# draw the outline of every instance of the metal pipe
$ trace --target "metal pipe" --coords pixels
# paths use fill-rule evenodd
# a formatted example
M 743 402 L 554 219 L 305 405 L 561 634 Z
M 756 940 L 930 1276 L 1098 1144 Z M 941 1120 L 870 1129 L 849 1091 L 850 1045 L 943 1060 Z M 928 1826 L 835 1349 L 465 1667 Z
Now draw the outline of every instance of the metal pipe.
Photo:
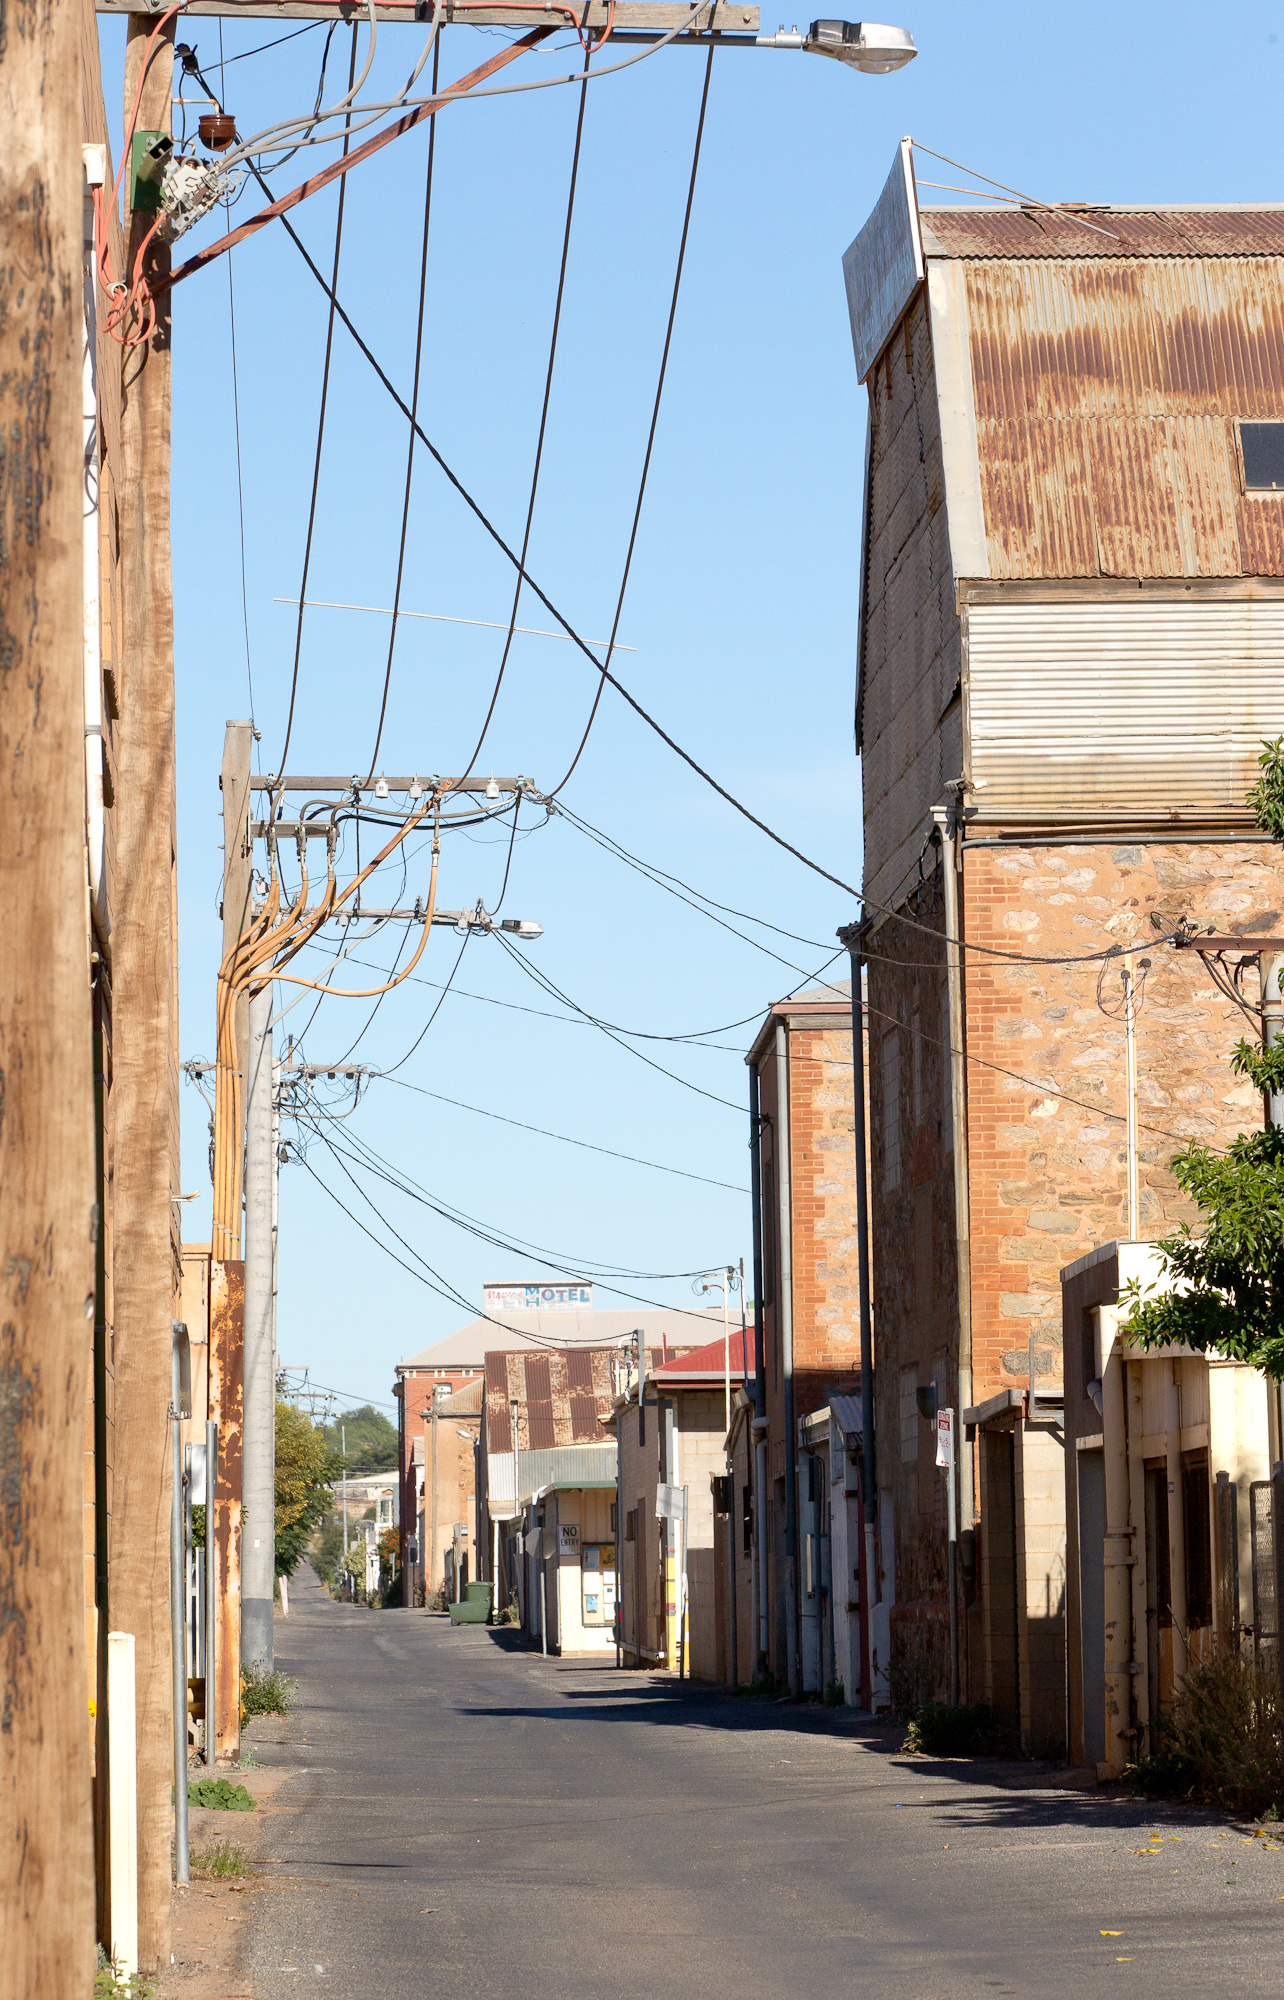
M 965 1060 L 965 1024 L 959 886 L 963 863 L 962 834 L 954 807 L 935 806 L 932 813 L 940 835 L 945 910 L 947 994 L 949 1017 L 951 1109 L 958 1330 L 958 1412 L 973 1406 L 973 1377 L 969 1173 Z M 974 1448 L 964 1427 L 956 1454 L 955 1478 L 959 1488 L 959 1528 L 970 1552 L 974 1547 L 975 1517 Z
M 206 1421 L 205 1629 L 205 1763 L 212 1772 L 216 1761 L 216 1734 L 217 1560 L 216 1539 L 214 1529 L 214 1500 L 218 1466 L 218 1424 L 214 1421 Z
M 1134 1538 L 1130 1516 L 1126 1398 L 1122 1352 L 1108 1307 L 1099 1309 L 1102 1352 L 1103 1441 L 1106 1517 L 1103 1558 L 1104 1574 L 1104 1620 L 1105 1760 L 1110 1777 L 1119 1777 L 1132 1754 L 1132 1684 L 1133 1650 L 1131 1571 L 1134 1558 Z
M 275 1502 L 273 1471 L 275 1400 L 272 1329 L 273 1254 L 273 1137 L 272 986 L 270 981 L 249 1000 L 244 1188 L 245 1192 L 245 1319 L 244 1342 L 242 1615 L 240 1652 L 242 1662 L 273 1670 L 274 1524 Z
M 784 1403 L 786 1502 L 785 1532 L 789 1622 L 793 1628 L 788 1668 L 791 1690 L 798 1693 L 801 1679 L 796 1593 L 797 1579 L 797 1551 L 796 1433 L 794 1415 L 791 1182 L 790 1163 L 790 1116 L 788 1032 L 784 1021 L 777 1021 L 774 1044 L 777 1109 L 774 1130 L 774 1146 L 777 1175 L 779 1244 L 776 1309 L 781 1357 Z
M 1131 951 L 1124 953 L 1122 970 L 1125 1004 L 1126 1122 L 1127 1206 L 1129 1240 L 1137 1241 L 1139 1233 L 1139 1202 L 1136 1079 L 1135 1014 L 1135 994 Z M 1033 1402 L 1034 1383 L 1031 1376 L 1030 1387 Z
M 172 1336 L 172 1397 L 170 1411 L 172 1430 L 172 1481 L 170 1551 L 170 1584 L 176 1879 L 181 1886 L 189 1882 L 187 1744 L 186 1624 L 184 1598 L 183 1486 L 181 1413 L 182 1403 L 180 1341 L 187 1337 L 179 1322 L 174 1322 Z
M 738 1631 L 735 1486 L 734 1457 L 729 1451 L 726 1458 L 728 1477 L 728 1537 L 730 1606 L 731 1614 L 731 1663 L 730 1684 L 733 1689 L 738 1686 Z
M 539 1563 L 539 1610 L 541 1649 L 542 1655 L 547 1656 L 546 1582 L 545 1559 L 543 1541 L 544 1528 L 540 1527 L 538 1531 L 540 1538 Z

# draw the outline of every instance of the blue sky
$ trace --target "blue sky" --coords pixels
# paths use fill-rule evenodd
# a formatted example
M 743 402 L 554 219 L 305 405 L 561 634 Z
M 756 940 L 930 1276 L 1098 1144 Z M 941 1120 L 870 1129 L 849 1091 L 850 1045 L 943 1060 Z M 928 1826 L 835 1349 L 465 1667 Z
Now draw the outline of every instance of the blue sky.
M 851 732 L 865 414 L 845 317 L 840 258 L 876 198 L 904 132 L 1044 200 L 1235 202 L 1279 200 L 1280 6 L 963 7 L 915 3 L 901 14 L 922 53 L 900 76 L 872 79 L 800 53 L 726 52 L 716 58 L 683 286 L 651 476 L 614 670 L 663 725 L 759 815 L 846 881 L 860 881 L 859 775 Z M 676 1178 L 487 1120 L 391 1082 L 374 1082 L 342 1132 L 457 1209 L 558 1258 L 663 1275 L 750 1257 L 744 1027 L 714 1037 L 717 1049 L 634 1044 L 713 1099 L 659 1075 L 597 1030 L 515 1009 L 561 1011 L 492 940 L 474 939 L 434 1024 L 398 1076 L 421 1089 L 730 1185 Z M 558 817 L 518 838 L 504 914 L 535 917 L 546 934 L 524 954 L 579 1005 L 625 1028 L 680 1035 L 753 1016 L 824 963 L 853 904 L 742 822 L 607 690 L 566 804 L 633 853 L 807 942 L 755 932 L 771 958 L 655 888 Z M 645 446 L 690 166 L 704 57 L 675 48 L 592 87 L 530 570 L 583 634 L 609 632 Z M 520 539 L 547 355 L 577 98 L 553 89 L 454 107 L 439 119 L 420 415 L 426 429 L 510 542 Z M 175 292 L 173 461 L 182 1053 L 212 1056 L 221 846 L 218 781 L 224 719 L 249 712 L 226 259 Z M 325 301 L 278 225 L 233 258 L 250 663 L 262 769 L 277 767 L 289 688 L 298 595 L 325 334 Z M 309 1167 L 380 1230 L 324 1145 L 281 1173 L 279 1356 L 355 1399 L 390 1404 L 391 1365 L 466 1317 L 374 1248 L 310 1177 Z M 308 596 L 367 605 L 391 604 L 405 467 L 406 423 L 339 327 Z M 411 384 L 427 139 L 419 130 L 350 177 L 339 296 L 403 394 Z M 451 773 L 472 747 L 498 667 L 501 632 L 410 620 L 400 626 L 381 766 Z M 313 609 L 306 618 L 291 766 L 319 773 L 369 767 L 387 654 L 387 617 Z M 425 454 L 417 456 L 402 607 L 462 619 L 507 620 L 512 573 Z M 567 642 L 518 638 L 481 767 L 557 783 L 585 726 L 596 677 Z M 485 1279 L 543 1276 L 533 1257 L 490 1247 L 360 1170 L 358 1177 L 391 1226 L 478 1306 Z M 226 70 L 226 100 L 244 133 L 312 105 L 324 28 Z M 449 908 L 497 898 L 507 837 L 490 828 L 444 841 L 439 900 Z M 440 993 L 410 982 L 385 999 L 351 1059 L 387 1067 L 407 1053 Z M 185 1235 L 208 1237 L 207 1113 L 190 1084 L 183 1094 Z M 304 1038 L 309 1061 L 340 1058 L 365 1026 L 371 1004 L 327 999 Z M 463 73 L 499 47 L 495 35 L 456 26 L 443 40 L 443 77 Z M 333 256 L 334 191 L 304 204 L 293 219 L 320 264 Z M 383 29 L 375 76 L 398 80 L 424 29 Z M 102 20 L 106 93 L 118 113 L 124 24 Z M 689 1278 L 620 1280 L 637 1297 L 694 1306 Z M 276 21 L 225 23 L 226 57 L 275 38 Z M 460 941 L 438 929 L 418 971 L 443 982 Z M 179 23 L 207 67 L 220 60 L 217 21 Z M 386 966 L 400 939 L 383 933 L 360 956 Z M 427 889 L 427 856 L 409 862 L 409 894 Z M 533 55 L 528 74 L 569 69 L 566 57 Z M 519 623 L 549 626 L 526 597 Z M 219 233 L 206 221 L 183 249 Z

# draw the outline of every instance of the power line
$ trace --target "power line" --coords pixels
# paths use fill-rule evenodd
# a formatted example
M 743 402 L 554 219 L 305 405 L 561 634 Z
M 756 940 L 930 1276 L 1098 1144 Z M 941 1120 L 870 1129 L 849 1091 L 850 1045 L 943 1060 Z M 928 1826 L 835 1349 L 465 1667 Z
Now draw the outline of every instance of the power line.
M 417 414 L 420 390 L 427 273 L 436 137 L 436 112 L 430 116 L 423 221 L 414 370 L 403 504 L 387 663 L 376 737 L 367 781 L 367 787 L 373 779 L 384 727 L 394 659 L 404 568 L 413 477 Z M 432 89 L 435 96 L 439 71 L 440 37 L 438 33 L 434 36 Z
M 584 1018 L 637 1060 L 692 1092 L 742 1115 L 744 1107 L 692 1083 L 674 1072 L 669 1071 L 640 1050 L 635 1048 L 610 1026 L 581 1009 L 507 944 L 507 939 L 500 933 L 495 933 L 499 941 L 514 961 L 520 965 L 525 973 L 551 995 L 584 1014 Z
M 781 835 L 726 788 L 665 730 L 594 653 L 534 578 L 421 426 L 416 425 L 420 439 L 441 471 L 525 583 L 597 671 L 673 753 L 732 808 L 782 850 L 866 908 L 939 940 L 941 933 L 869 898 L 864 892 L 817 863 Z M 385 390 L 408 419 L 411 411 L 319 269 L 284 214 L 280 219 L 310 271 Z M 1088 964 L 1120 956 L 1125 947 L 1116 945 L 1097 953 L 1041 957 L 1005 951 L 961 938 L 955 941 L 960 949 L 1019 964 Z
M 345 174 L 341 182 L 338 201 L 331 284 L 328 288 L 330 307 L 328 316 L 316 445 L 302 574 L 290 697 L 285 738 L 277 769 L 284 772 L 291 738 L 298 687 L 304 614 L 317 504 L 327 408 L 335 317 L 338 310 L 337 291 L 348 180 Z M 354 21 L 351 33 L 349 92 L 353 89 L 357 48 L 357 27 Z M 351 117 L 346 119 L 342 153 L 345 158 L 349 150 Z M 301 242 L 287 222 L 286 228 L 301 249 Z M 320 274 L 308 258 L 309 264 L 320 279 Z
M 746 1195 L 747 1189 L 665 1164 L 650 1161 L 543 1128 L 457 1100 L 398 1078 L 397 1085 L 438 1101 L 517 1128 L 634 1164 Z M 390 1072 L 372 1072 L 373 1076 L 385 1080 L 393 1080 Z
M 345 1135 L 351 1152 L 318 1127 L 316 1134 L 341 1163 L 345 1160 L 374 1174 L 396 1190 L 423 1205 L 443 1219 L 516 1257 L 532 1256 L 540 1263 L 584 1282 L 620 1278 L 653 1283 L 690 1278 L 701 1274 L 690 1270 L 658 1273 L 630 1268 L 616 1268 L 602 1260 L 561 1253 L 523 1239 L 502 1234 L 495 1228 L 434 1194 L 389 1162 L 354 1131 Z
M 500 665 L 480 734 L 465 773 L 470 774 L 479 756 L 494 714 L 514 638 L 539 482 L 558 342 L 578 177 L 591 50 L 586 47 L 583 80 L 578 109 L 556 296 L 540 419 L 520 557 L 517 562 L 517 580 Z
M 581 822 L 561 801 L 554 806 L 550 794 L 549 805 L 553 813 L 564 818 L 614 858 L 621 860 L 653 884 L 695 910 L 705 918 L 789 970 L 806 977 L 804 970 L 755 938 L 747 935 L 704 906 L 713 899 L 701 897 L 701 892 L 689 889 L 687 884 L 676 886 L 678 878 L 665 878 L 665 871 L 656 870 L 632 856 L 617 843 Z M 745 913 L 733 912 L 748 921 L 762 923 L 764 927 L 786 937 L 793 935 Z M 825 948 L 818 941 L 801 938 L 796 939 L 817 949 Z
M 715 44 L 711 39 L 709 45 L 678 256 L 657 384 L 636 502 L 602 679 L 599 683 L 581 739 L 565 775 L 549 796 L 554 798 L 570 780 L 582 756 L 594 723 L 605 684 L 605 674 L 613 656 L 633 558 L 658 422 L 669 357 L 687 245 L 709 93 Z M 524 565 L 525 547 L 521 558 Z
M 229 252 L 227 262 L 231 370 L 239 529 L 241 589 L 248 689 L 251 725 L 255 725 L 255 717 L 248 609 L 244 496 L 241 440 L 235 306 L 233 278 L 233 255 Z M 223 54 L 223 21 L 219 18 L 219 43 L 220 59 Z M 224 198 L 225 215 L 230 229 L 230 202 Z
M 627 1298 L 633 1303 L 654 1308 L 657 1302 L 624 1290 L 592 1271 L 584 1272 L 504 1240 L 471 1221 L 440 1207 L 424 1195 L 402 1184 L 388 1172 L 367 1166 L 367 1170 L 376 1172 L 379 1177 L 464 1231 L 513 1254 L 528 1257 L 561 1275 L 586 1283 L 591 1282 L 616 1296 Z M 317 1134 L 349 1181 L 378 1218 L 405 1248 L 439 1278 L 441 1277 L 395 1229 L 348 1169 L 339 1151 L 323 1132 Z M 695 1318 L 708 1325 L 709 1314 L 679 1307 L 660 1308 Z M 655 1274 L 656 1278 L 696 1276 L 696 1271 L 671 1274 Z

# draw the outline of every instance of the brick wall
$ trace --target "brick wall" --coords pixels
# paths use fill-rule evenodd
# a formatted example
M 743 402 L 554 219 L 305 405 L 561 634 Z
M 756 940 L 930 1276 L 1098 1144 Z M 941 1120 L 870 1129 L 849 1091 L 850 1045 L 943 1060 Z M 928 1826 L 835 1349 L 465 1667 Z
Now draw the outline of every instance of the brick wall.
M 795 1420 L 825 1405 L 831 1393 L 854 1393 L 859 1385 L 859 1315 L 851 1030 L 850 1015 L 784 1002 L 779 1011 L 787 1022 L 789 1052 L 791 1229 Z M 768 1438 L 767 1546 L 772 1670 L 782 1677 L 787 1673 L 783 1480 L 786 1468 L 785 1400 L 777 1301 L 772 1292 L 771 1270 L 779 1271 L 778 1204 L 775 1143 L 777 1106 L 774 1040 L 767 1039 L 759 1056 L 760 1108 L 770 1122 L 763 1135 L 764 1242 L 766 1274 L 764 1320 Z
M 1125 1036 L 1120 965 L 1022 965 L 973 955 L 967 963 L 967 1046 L 968 1078 L 975 1396 L 1027 1379 L 1029 1337 L 1056 1377 L 1061 1374 L 1060 1268 L 1104 1242 L 1127 1234 Z M 1196 954 L 1162 945 L 1150 920 L 1153 912 L 1167 930 L 1184 914 L 1205 929 L 1275 932 L 1284 920 L 1284 856 L 1269 842 L 1130 844 L 1126 839 L 1090 846 L 976 848 L 966 852 L 963 928 L 968 939 L 1035 957 L 1091 953 L 1136 936 L 1139 1236 L 1153 1239 L 1196 1215 L 1175 1186 L 1167 1161 L 1190 1138 L 1219 1146 L 1261 1123 L 1261 1098 L 1229 1068 L 1235 1044 L 1254 1027 L 1217 989 Z M 1245 996 L 1256 1002 L 1257 974 L 1251 970 Z

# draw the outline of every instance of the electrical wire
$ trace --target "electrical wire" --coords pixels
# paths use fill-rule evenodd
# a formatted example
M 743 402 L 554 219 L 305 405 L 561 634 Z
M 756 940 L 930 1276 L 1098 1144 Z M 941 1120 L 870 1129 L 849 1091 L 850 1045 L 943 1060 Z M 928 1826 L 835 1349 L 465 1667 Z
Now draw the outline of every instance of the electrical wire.
M 527 1257 L 560 1275 L 585 1284 L 591 1283 L 616 1296 L 627 1298 L 634 1303 L 655 1308 L 658 1302 L 632 1293 L 610 1282 L 595 1271 L 584 1272 L 487 1232 L 484 1227 L 440 1207 L 422 1193 L 400 1183 L 385 1171 L 379 1177 L 461 1229 L 497 1247 Z M 440 1279 L 440 1275 L 399 1233 L 346 1166 L 340 1150 L 322 1131 L 317 1135 L 353 1187 L 397 1241 Z M 713 1317 L 709 1312 L 678 1307 L 659 1308 L 694 1318 L 707 1326 Z M 654 1281 L 699 1276 L 702 1272 L 654 1274 Z
M 512 606 L 499 668 L 484 721 L 464 775 L 470 774 L 479 757 L 496 708 L 515 633 L 541 469 L 561 318 L 582 141 L 590 54 L 586 52 L 584 81 L 581 86 L 569 183 L 557 288 L 540 418 L 522 542 Z
M 685 208 L 666 330 L 644 458 L 622 575 L 602 673 L 579 744 L 563 777 L 548 796 L 554 799 L 570 780 L 585 750 L 599 707 L 620 624 L 634 554 L 655 439 L 670 352 L 689 233 L 712 71 L 715 43 L 709 43 Z
M 549 993 L 574 1009 L 620 1047 L 651 1069 L 677 1083 L 691 1092 L 740 1114 L 744 1107 L 705 1089 L 670 1071 L 640 1050 L 635 1048 L 610 1026 L 581 1009 L 542 975 L 536 972 L 509 943 L 502 933 L 496 932 L 496 936 L 509 955 L 526 973 Z
M 519 571 L 527 586 L 596 670 L 667 747 L 738 814 L 801 865 L 838 888 L 864 908 L 946 943 L 940 932 L 868 897 L 865 893 L 819 864 L 770 826 L 724 786 L 670 735 L 600 660 L 522 563 L 519 557 L 421 426 L 417 426 L 419 438 L 446 478 L 498 548 Z M 281 217 L 284 227 L 354 342 L 395 404 L 409 418 L 410 410 L 288 220 Z M 961 951 L 1025 965 L 1090 964 L 1121 955 L 1123 946 L 1115 945 L 1096 953 L 1044 957 L 1005 951 L 962 938 L 954 941 Z
M 430 118 L 425 186 L 414 367 L 403 503 L 387 663 L 375 742 L 366 786 L 372 782 L 384 728 L 394 660 L 406 549 L 412 488 L 422 361 L 428 258 L 437 124 L 435 112 Z M 433 89 L 435 94 L 439 69 L 440 42 L 434 31 L 433 46 Z
M 290 696 L 285 738 L 277 770 L 284 773 L 291 739 L 298 687 L 306 593 L 316 515 L 328 399 L 335 318 L 338 309 L 337 282 L 340 264 L 347 185 L 346 176 L 341 184 L 338 201 L 331 284 L 329 288 L 330 308 L 328 315 L 317 435 L 305 546 Z M 357 29 L 354 22 L 351 39 L 349 84 L 355 74 Z M 344 154 L 349 149 L 349 135 L 345 133 Z
M 748 1189 L 662 1163 L 658 1163 L 543 1128 L 454 1099 L 397 1077 L 398 1086 L 438 1101 L 522 1130 L 605 1155 L 625 1162 L 745 1195 L 749 1193 Z M 372 1072 L 376 1080 L 393 1080 L 391 1072 Z
M 387 1071 L 382 1073 L 390 1078 L 413 1056 L 429 1031 L 448 995 L 472 935 L 471 927 L 465 934 L 454 965 L 438 999 L 419 1034 L 404 1056 Z
M 615 843 L 599 836 L 585 824 L 578 823 L 563 803 L 553 805 L 550 798 L 550 809 L 556 815 L 567 819 L 614 858 L 622 860 L 658 888 L 662 889 L 728 933 L 789 970 L 806 976 L 803 969 L 757 939 L 744 933 L 705 906 L 707 899 L 698 900 L 700 892 L 683 893 L 686 885 L 674 886 L 676 878 L 664 879 L 661 871 L 653 872 L 648 866 L 638 861 Z M 800 937 L 799 941 L 819 949 L 825 948 L 817 941 Z M 784 936 L 792 935 L 766 923 L 766 928 Z M 745 915 L 747 920 L 753 922 L 765 921 Z
M 235 305 L 233 277 L 233 255 L 229 251 L 227 262 L 232 393 L 237 487 L 241 585 L 248 691 L 253 740 L 257 741 L 249 627 L 244 496 L 239 398 Z M 223 54 L 223 22 L 220 16 L 218 25 L 220 60 Z M 225 211 L 230 227 L 230 207 L 225 200 Z
M 784 938 L 818 949 L 826 948 L 821 942 L 786 930 L 756 915 L 722 904 L 675 875 L 634 855 L 612 836 L 593 826 L 563 802 L 559 802 L 555 808 L 557 815 L 565 819 L 577 830 L 615 856 L 662 887 L 675 884 L 674 893 L 685 892 L 681 899 L 694 898 L 698 904 L 706 904 L 721 912 L 758 925 Z
M 872 1007 L 866 1001 L 863 1010 L 865 1016 L 883 1020 L 892 1026 L 952 1055 L 962 1054 L 966 1061 L 1009 1078 L 1038 1092 L 1045 1097 L 1051 1097 L 1092 1113 L 1097 1118 L 1121 1124 L 1128 1123 L 1126 1114 L 1116 1113 L 1060 1090 L 1054 1081 L 1029 1077 L 982 1058 L 968 1050 L 958 1051 L 949 1043 L 901 1021 L 897 1017 Z M 1189 1143 L 1189 1139 L 1139 1119 L 1139 1128 L 1152 1132 L 1183 1146 Z
M 221 39 L 220 42 L 220 63 L 213 68 L 221 71 L 233 63 L 251 58 L 315 30 L 325 24 L 321 21 L 314 21 L 295 31 L 269 43 L 239 53 L 230 58 L 223 59 Z

